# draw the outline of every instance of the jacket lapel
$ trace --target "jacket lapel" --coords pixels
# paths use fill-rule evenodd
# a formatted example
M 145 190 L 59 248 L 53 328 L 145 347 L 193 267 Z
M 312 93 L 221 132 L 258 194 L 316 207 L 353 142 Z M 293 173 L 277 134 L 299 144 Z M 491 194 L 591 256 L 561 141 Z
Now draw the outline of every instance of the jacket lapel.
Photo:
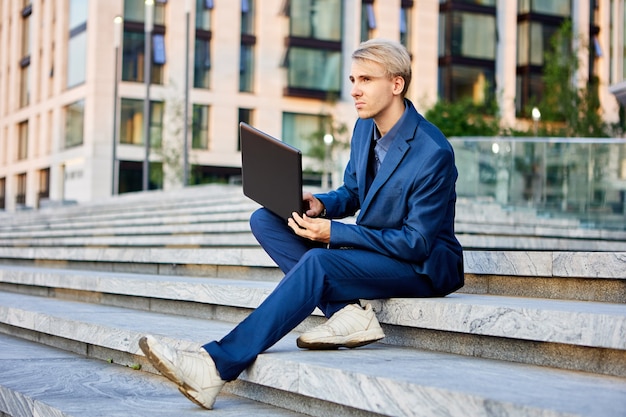
M 366 195 L 362 198 L 361 211 L 358 217 L 362 217 L 367 211 L 369 207 L 375 199 L 375 197 L 381 187 L 386 183 L 389 178 L 397 169 L 400 163 L 411 146 L 410 143 L 414 138 L 421 118 L 413 107 L 405 122 L 400 128 L 394 141 L 390 147 L 384 160 Z M 360 192 L 364 193 L 364 190 Z

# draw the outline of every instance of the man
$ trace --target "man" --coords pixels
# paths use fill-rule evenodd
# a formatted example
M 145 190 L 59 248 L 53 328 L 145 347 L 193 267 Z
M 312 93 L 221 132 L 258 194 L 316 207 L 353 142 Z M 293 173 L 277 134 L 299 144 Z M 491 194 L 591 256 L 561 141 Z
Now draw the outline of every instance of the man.
M 251 228 L 258 241 L 286 275 L 262 304 L 221 340 L 208 343 L 198 352 L 183 352 L 164 345 L 149 335 L 139 341 L 143 353 L 159 371 L 178 385 L 181 392 L 198 405 L 210 409 L 225 381 L 233 380 L 263 352 L 292 330 L 318 307 L 330 319 L 325 323 L 300 335 L 296 343 L 300 348 L 323 349 L 361 346 L 382 339 L 384 334 L 371 307 L 362 308 L 358 300 L 398 297 L 425 297 L 444 296 L 463 286 L 462 249 L 454 234 L 456 168 L 452 148 L 440 131 L 419 114 L 405 96 L 411 77 L 411 64 L 408 52 L 400 43 L 384 40 L 372 40 L 362 43 L 353 54 L 350 78 L 355 106 L 359 117 L 353 131 L 350 159 L 344 174 L 344 184 L 335 191 L 316 195 L 305 193 L 303 197 L 310 208 L 301 216 L 294 212 L 288 222 L 264 209 L 257 210 L 250 219 Z M 360 209 L 355 225 L 331 220 L 355 214 Z

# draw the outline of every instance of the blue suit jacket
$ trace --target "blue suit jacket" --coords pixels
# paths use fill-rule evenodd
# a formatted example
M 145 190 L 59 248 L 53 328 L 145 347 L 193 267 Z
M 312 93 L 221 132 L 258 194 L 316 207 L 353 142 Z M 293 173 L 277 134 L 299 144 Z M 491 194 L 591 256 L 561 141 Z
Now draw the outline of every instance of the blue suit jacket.
M 325 194 L 315 195 L 324 203 L 328 218 L 341 218 L 353 215 L 360 209 L 355 225 L 332 221 L 331 229 L 330 248 L 350 247 L 374 251 L 411 263 L 417 273 L 426 275 L 431 279 L 436 295 L 445 295 L 462 287 L 464 282 L 462 249 L 454 233 L 455 204 L 456 200 L 455 184 L 457 176 L 453 150 L 449 142 L 439 129 L 425 119 L 418 113 L 410 101 L 406 100 L 409 112 L 367 193 L 365 193 L 368 158 L 375 125 L 373 119 L 358 119 L 355 125 L 352 138 L 350 158 L 344 174 L 344 184 L 336 190 Z

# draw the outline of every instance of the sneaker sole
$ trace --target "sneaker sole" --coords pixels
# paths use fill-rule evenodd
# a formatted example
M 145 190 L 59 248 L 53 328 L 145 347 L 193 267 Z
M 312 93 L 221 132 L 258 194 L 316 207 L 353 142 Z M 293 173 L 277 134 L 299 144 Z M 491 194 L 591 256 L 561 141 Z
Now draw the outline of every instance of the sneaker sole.
M 163 361 L 159 356 L 155 355 L 149 341 L 147 337 L 142 337 L 138 343 L 140 348 L 150 363 L 164 376 L 171 381 L 177 384 L 177 385 L 182 386 L 183 382 L 178 378 L 172 368 L 174 368 L 173 364 L 170 364 Z
M 327 350 L 338 349 L 343 347 L 348 348 L 355 348 L 363 346 L 382 340 L 385 336 L 377 332 L 375 335 L 365 335 L 357 340 L 354 339 L 341 342 L 324 341 L 308 342 L 302 341 L 299 337 L 296 342 L 296 343 L 299 348 L 303 348 L 315 350 Z
M 197 405 L 208 410 L 212 410 L 213 408 L 213 404 L 209 405 L 204 404 L 193 396 L 193 393 L 198 393 L 195 390 L 185 384 L 181 385 L 179 385 L 178 388 L 179 392 L 192 402 Z
M 164 376 L 171 381 L 178 385 L 179 392 L 192 402 L 197 405 L 208 410 L 212 410 L 213 408 L 214 401 L 209 405 L 202 403 L 199 399 L 194 396 L 194 394 L 198 395 L 197 390 L 180 380 L 170 368 L 173 368 L 173 364 L 168 366 L 169 362 L 164 362 L 159 356 L 155 355 L 147 337 L 142 337 L 139 341 L 139 346 L 142 351 L 151 364 Z

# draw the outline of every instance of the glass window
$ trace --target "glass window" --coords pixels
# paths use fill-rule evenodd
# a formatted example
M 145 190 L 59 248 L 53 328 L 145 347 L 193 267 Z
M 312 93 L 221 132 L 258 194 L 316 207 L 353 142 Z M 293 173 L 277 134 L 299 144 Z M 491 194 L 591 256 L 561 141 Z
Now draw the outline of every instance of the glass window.
M 373 30 L 376 29 L 376 19 L 373 5 L 371 0 L 364 0 L 362 5 L 361 12 L 361 41 L 365 41 L 372 37 L 371 35 Z
M 6 207 L 6 178 L 0 178 L 0 210 L 4 210 Z
M 124 21 L 145 22 L 145 0 L 124 0 Z M 166 3 L 156 1 L 154 4 L 154 23 L 162 26 L 165 22 L 165 9 Z
M 517 53 L 517 59 L 518 65 L 529 65 L 530 39 L 530 22 L 519 22 L 517 29 L 517 40 L 518 44 Z
M 200 105 L 194 104 L 193 107 L 192 130 L 192 149 L 209 149 L 209 138 L 208 134 L 209 130 L 209 106 L 205 105 Z
M 25 205 L 26 203 L 27 180 L 26 172 L 18 175 L 16 177 L 17 192 L 16 195 L 16 204 L 21 205 Z
M 145 34 L 141 32 L 136 32 L 124 31 L 123 50 L 123 58 L 122 79 L 125 81 L 130 81 L 143 82 L 144 47 Z
M 143 144 L 143 100 L 129 99 L 122 98 L 121 102 L 120 127 L 120 143 L 138 145 Z
M 122 81 L 144 82 L 145 32 L 139 32 L 124 30 L 123 53 Z M 163 84 L 163 66 L 155 62 L 155 54 L 153 54 L 153 62 L 151 74 L 151 84 Z
M 496 27 L 496 23 L 495 16 L 483 14 L 460 12 L 454 12 L 452 15 L 452 26 L 451 53 L 454 56 L 459 56 L 491 60 L 495 59 Z
M 141 0 L 124 0 L 124 21 L 132 21 L 143 22 L 145 14 L 145 1 Z
M 327 123 L 324 116 L 317 115 L 290 113 L 283 113 L 283 120 L 282 137 L 285 142 L 300 149 L 304 154 L 308 154 L 312 149 L 314 145 L 314 139 L 319 132 L 323 130 Z
M 254 20 L 255 12 L 254 8 L 255 4 L 254 0 L 241 0 L 241 34 L 254 34 Z
M 438 56 L 441 57 L 445 56 L 447 48 L 446 39 L 447 15 L 446 13 L 439 13 L 439 19 L 438 42 Z
M 50 168 L 39 170 L 39 182 L 38 195 L 39 199 L 44 199 L 49 198 L 50 190 Z
M 164 119 L 164 107 L 163 102 L 152 101 L 150 111 L 150 143 L 152 148 L 162 148 L 163 117 Z
M 74 36 L 70 37 L 68 47 L 67 85 L 68 88 L 76 86 L 85 82 L 86 76 L 86 65 L 87 43 L 87 31 L 83 31 Z
M 342 0 L 291 0 L 290 5 L 290 32 L 291 36 L 324 40 L 341 41 L 342 19 Z
M 69 34 L 67 64 L 67 74 L 66 87 L 70 88 L 78 85 L 84 83 L 86 76 L 87 34 L 88 1 L 84 0 L 71 0 L 69 10 L 69 17 L 68 30 Z
M 25 65 L 20 70 L 20 107 L 24 107 L 28 105 L 30 101 L 30 65 Z
M 211 31 L 211 10 L 213 7 L 213 2 L 205 0 L 196 0 L 196 28 L 207 31 Z
M 18 135 L 17 158 L 18 161 L 28 159 L 28 139 L 29 135 L 28 126 L 28 121 L 23 121 L 18 126 Z
M 120 126 L 120 143 L 135 145 L 144 145 L 143 114 L 144 100 L 123 98 L 121 101 Z M 150 143 L 152 147 L 159 148 L 161 145 L 164 107 L 162 102 L 152 101 L 150 111 L 151 115 L 150 126 Z
M 482 105 L 488 97 L 486 96 L 492 92 L 494 84 L 494 75 L 493 71 L 480 67 L 475 67 L 459 65 L 452 65 L 452 66 L 440 68 L 439 84 L 440 96 L 445 98 L 449 101 L 456 101 L 467 97 L 471 98 L 474 103 Z M 447 87 L 449 90 L 447 93 L 443 90 Z M 447 79 L 450 85 L 445 85 Z
M 518 0 L 518 9 L 520 13 L 528 13 L 532 12 L 542 14 L 562 16 L 565 17 L 570 16 L 571 12 L 571 7 L 570 0 Z
M 534 74 L 532 73 L 527 75 L 518 75 L 516 78 L 516 91 L 515 102 L 517 115 L 523 115 L 530 111 L 530 107 L 537 104 L 541 101 L 543 89 L 543 78 L 541 74 Z
M 69 11 L 69 26 L 70 30 L 75 28 L 81 25 L 87 21 L 88 17 L 88 12 L 89 0 L 70 0 Z
M 68 148 L 81 145 L 83 144 L 84 130 L 84 107 L 85 103 L 84 100 L 80 100 L 65 107 L 65 148 Z
M 210 51 L 210 40 L 204 39 L 196 38 L 195 45 L 194 70 L 194 88 L 210 88 L 210 70 L 211 66 Z
M 558 26 L 544 24 L 536 22 L 520 22 L 518 26 L 518 46 L 517 53 L 518 65 L 535 65 L 542 66 L 544 62 L 544 55 L 546 51 L 550 49 L 550 45 L 551 39 L 558 29 Z
M 440 0 L 439 3 L 442 4 L 454 2 L 455 3 L 463 3 L 480 5 L 485 6 L 495 6 L 497 0 Z M 522 1 L 524 0 L 519 0 Z
M 341 79 L 341 52 L 331 51 L 320 49 L 314 49 L 295 47 L 291 47 L 288 53 L 288 82 L 290 87 L 338 92 L 340 91 Z
M 238 111 L 238 121 L 240 122 L 244 122 L 250 124 L 252 124 L 252 114 L 253 110 L 252 109 L 248 109 L 240 108 Z M 237 147 L 237 151 L 241 151 L 241 139 L 239 134 L 238 146 Z
M 246 92 L 253 92 L 253 81 L 254 59 L 254 49 L 252 45 L 243 45 L 242 43 L 240 54 L 240 78 L 239 91 Z
M 154 34 L 153 37 L 153 62 L 158 65 L 162 65 L 166 63 L 165 42 L 164 35 L 160 34 Z
M 412 23 L 411 22 L 411 12 L 412 8 L 403 6 L 400 10 L 400 41 L 406 48 L 410 50 L 410 43 Z

